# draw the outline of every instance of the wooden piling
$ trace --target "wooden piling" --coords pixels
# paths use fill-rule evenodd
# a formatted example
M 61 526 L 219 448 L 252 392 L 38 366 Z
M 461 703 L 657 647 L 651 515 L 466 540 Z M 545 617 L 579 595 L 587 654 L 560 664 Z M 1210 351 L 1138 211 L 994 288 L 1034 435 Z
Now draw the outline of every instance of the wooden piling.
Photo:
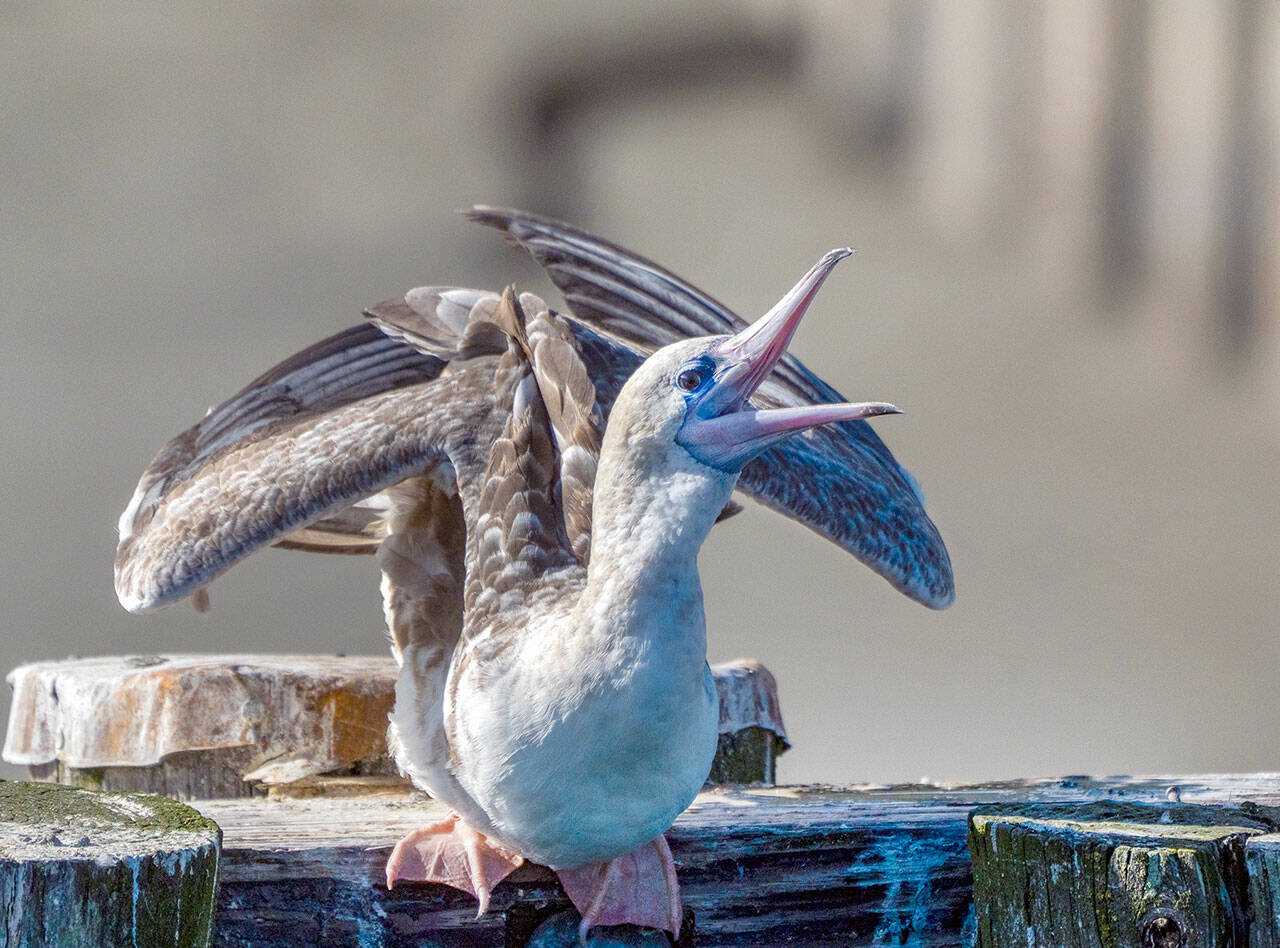
M 1273 942 L 1250 940 L 1252 913 L 1250 906 L 1251 873 L 1246 870 L 1247 844 L 1274 828 L 1274 814 L 1217 806 L 1160 805 L 1105 803 L 980 808 L 970 816 L 969 844 L 973 861 L 978 948 L 1001 948 L 1014 944 L 1060 948 L 1157 948 L 1161 946 L 1237 948 Z M 1261 939 L 1270 927 L 1260 920 L 1253 926 Z M 1254 855 L 1262 863 L 1272 854 L 1269 849 Z
M 211 943 L 221 835 L 216 824 L 183 804 L 152 794 L 99 794 L 47 784 L 0 782 L 0 944 L 14 948 L 96 948 L 125 944 L 141 948 L 203 948 Z

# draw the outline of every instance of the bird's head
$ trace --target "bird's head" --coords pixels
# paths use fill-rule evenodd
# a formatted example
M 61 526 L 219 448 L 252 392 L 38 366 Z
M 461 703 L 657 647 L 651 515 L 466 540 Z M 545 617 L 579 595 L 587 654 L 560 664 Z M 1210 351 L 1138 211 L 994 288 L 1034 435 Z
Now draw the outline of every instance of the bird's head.
M 767 409 L 755 409 L 747 402 L 785 352 L 795 330 L 822 283 L 838 261 L 852 253 L 846 248 L 828 252 L 767 314 L 737 334 L 684 340 L 660 349 L 642 364 L 623 387 L 610 419 L 609 434 L 625 439 L 625 450 L 632 454 L 665 454 L 680 467 L 686 457 L 734 478 L 750 460 L 781 438 L 818 425 L 899 412 L 896 407 L 882 402 L 805 405 Z M 615 429 L 614 420 L 621 415 L 627 421 Z

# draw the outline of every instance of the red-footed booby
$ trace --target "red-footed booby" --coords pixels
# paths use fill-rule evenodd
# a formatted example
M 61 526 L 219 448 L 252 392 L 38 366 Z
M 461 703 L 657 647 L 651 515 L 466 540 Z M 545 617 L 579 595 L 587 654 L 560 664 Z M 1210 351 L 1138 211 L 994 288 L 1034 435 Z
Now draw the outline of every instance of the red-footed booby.
M 565 225 L 522 213 L 482 209 L 475 216 L 504 229 L 533 253 L 561 285 L 578 319 L 556 315 L 533 295 L 428 286 L 368 311 L 378 331 L 349 330 L 282 363 L 165 447 L 145 473 L 121 523 L 115 582 L 122 605 L 140 612 L 196 592 L 234 562 L 266 543 L 340 553 L 375 549 L 383 576 L 384 608 L 401 671 L 389 735 L 399 764 L 419 786 L 454 809 L 449 820 L 408 833 L 389 858 L 386 878 L 443 882 L 473 892 L 484 912 L 491 888 L 526 857 L 555 868 L 588 927 L 628 922 L 679 931 L 680 905 L 674 867 L 663 834 L 705 782 L 717 743 L 718 702 L 708 666 L 697 551 L 738 487 L 801 520 L 858 555 L 907 594 L 939 609 L 953 599 L 949 561 L 916 487 L 861 419 L 898 410 L 882 402 L 847 404 L 784 351 L 818 288 L 847 250 L 829 252 L 766 316 L 747 327 L 704 294 L 651 263 Z

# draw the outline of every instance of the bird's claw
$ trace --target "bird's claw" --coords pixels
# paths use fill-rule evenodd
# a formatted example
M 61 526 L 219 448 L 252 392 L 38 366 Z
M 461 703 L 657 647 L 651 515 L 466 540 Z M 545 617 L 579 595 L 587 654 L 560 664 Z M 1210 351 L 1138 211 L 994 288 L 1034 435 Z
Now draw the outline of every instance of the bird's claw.
M 477 917 L 487 910 L 492 889 L 524 861 L 522 857 L 493 842 L 463 822 L 455 812 L 447 818 L 409 833 L 397 843 L 386 865 L 387 888 L 392 889 L 397 881 L 415 881 L 440 883 L 465 891 L 476 897 L 479 903 Z
M 660 836 L 628 853 L 607 862 L 591 863 L 572 869 L 557 871 L 563 887 L 583 918 L 578 933 L 583 944 L 592 926 L 628 924 L 664 929 L 679 937 L 682 909 L 674 861 L 664 836 Z

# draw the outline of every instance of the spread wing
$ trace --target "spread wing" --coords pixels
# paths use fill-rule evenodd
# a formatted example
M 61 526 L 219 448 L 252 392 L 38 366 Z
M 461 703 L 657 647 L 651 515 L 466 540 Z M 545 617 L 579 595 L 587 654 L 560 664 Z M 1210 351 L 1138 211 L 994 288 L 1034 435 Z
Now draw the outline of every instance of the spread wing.
M 483 291 L 437 287 L 418 290 L 369 310 L 377 325 L 358 326 L 318 343 L 269 371 L 167 445 L 148 468 L 121 520 L 116 579 L 122 603 L 137 611 L 170 602 L 198 588 L 247 553 L 267 544 L 327 552 L 374 552 L 388 535 L 388 500 L 368 497 L 385 487 L 448 462 L 438 445 L 441 432 L 422 429 L 456 411 L 485 420 L 496 438 L 503 419 L 492 420 L 492 366 L 485 381 L 463 386 L 440 377 L 450 362 L 504 351 L 507 337 L 490 317 L 500 297 Z M 745 324 L 718 302 L 656 265 L 570 226 L 519 212 L 481 209 L 473 217 L 507 232 L 546 266 L 579 317 L 559 317 L 544 360 L 548 377 L 560 376 L 568 412 L 552 430 L 590 450 L 581 422 L 593 415 L 584 388 L 558 363 L 566 323 L 595 394 L 595 411 L 605 418 L 619 389 L 646 353 L 682 337 L 734 332 Z M 907 595 L 939 608 L 955 596 L 946 550 L 912 481 L 868 425 L 853 421 L 785 441 L 746 467 L 739 488 L 853 552 Z M 840 400 L 839 394 L 789 356 L 756 396 L 763 405 Z M 566 528 L 581 558 L 589 542 L 589 465 L 562 464 L 560 492 Z M 414 422 L 398 433 L 378 427 L 378 419 L 395 420 L 402 412 Z M 555 414 L 557 393 L 540 385 L 543 403 Z
M 236 416 L 235 398 L 165 446 L 145 473 L 121 521 L 115 568 L 117 596 L 129 611 L 142 611 L 169 603 L 195 591 L 255 549 L 331 525 L 360 525 L 349 510 L 407 478 L 445 468 L 447 481 L 475 482 L 484 463 L 473 447 L 500 431 L 501 419 L 493 416 L 492 364 L 468 363 L 442 375 L 443 363 L 434 364 L 390 339 L 392 350 L 383 350 L 380 342 L 372 350 L 411 353 L 409 375 L 384 373 L 366 384 L 375 393 L 356 398 L 360 376 L 335 394 L 279 401 L 273 410 L 245 411 L 245 424 L 224 426 L 223 434 L 208 438 L 202 426 L 210 420 Z M 355 353 L 347 364 L 368 366 L 373 356 Z M 370 543 L 381 536 L 346 535 L 350 543 Z M 347 338 L 370 339 L 365 331 Z M 436 377 L 408 385 L 424 375 Z
M 208 412 L 202 420 L 171 440 L 148 466 L 118 525 L 122 539 L 144 533 L 161 498 L 242 440 L 267 427 L 290 419 L 300 422 L 361 399 L 436 378 L 446 363 L 411 350 L 368 325 L 354 326 L 302 350 L 249 383 L 243 390 Z M 373 552 L 377 542 L 375 517 L 365 510 L 334 510 L 330 516 L 280 540 L 278 545 L 329 552 Z
M 856 421 L 823 427 L 785 441 L 751 462 L 741 476 L 738 487 L 766 505 L 803 523 L 850 552 L 907 595 L 933 608 L 944 608 L 954 601 L 953 575 L 945 543 L 926 512 L 919 487 L 867 423 Z M 663 268 L 616 245 L 559 221 L 510 209 L 478 207 L 466 214 L 472 220 L 501 230 L 539 262 L 563 293 L 576 320 L 642 355 L 689 336 L 736 333 L 747 324 L 719 302 Z M 846 400 L 789 353 L 753 398 L 761 407 Z M 600 367 L 588 361 L 599 397 L 613 399 L 606 380 L 596 375 Z

